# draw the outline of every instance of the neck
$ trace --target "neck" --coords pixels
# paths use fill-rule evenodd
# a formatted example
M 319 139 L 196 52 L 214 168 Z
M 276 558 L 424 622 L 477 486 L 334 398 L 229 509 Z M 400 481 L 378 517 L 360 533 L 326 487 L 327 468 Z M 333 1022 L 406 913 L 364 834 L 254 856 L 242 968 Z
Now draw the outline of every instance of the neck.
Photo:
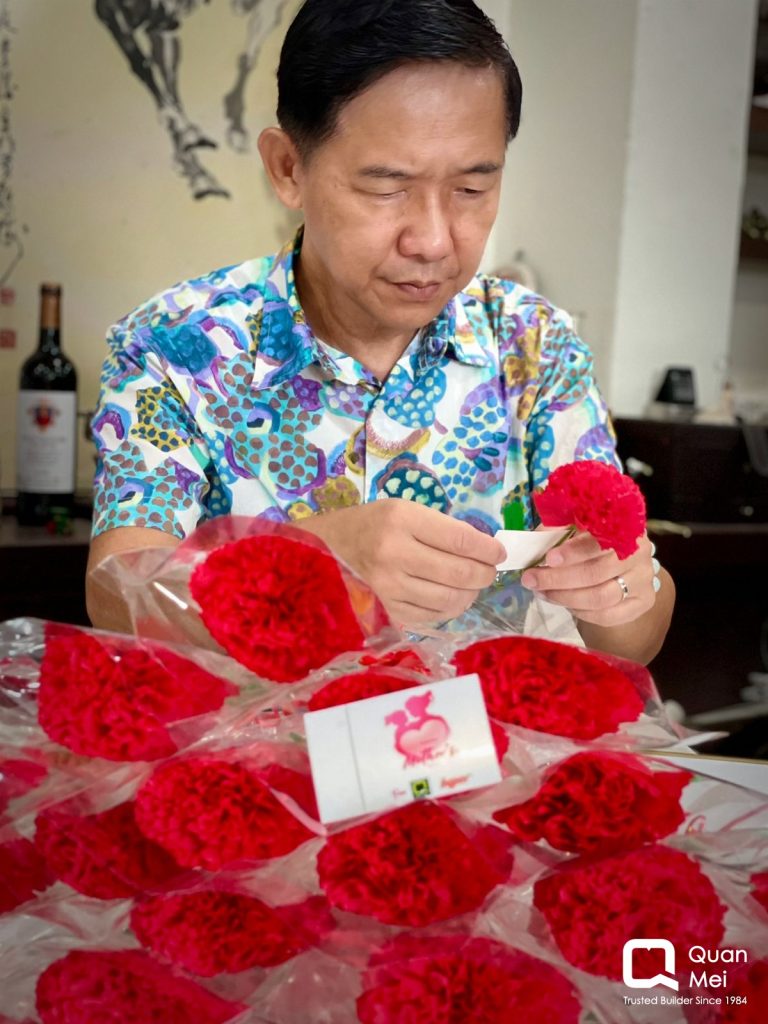
M 301 305 L 307 320 L 315 336 L 328 344 L 353 357 L 380 380 L 384 381 L 407 347 L 417 330 L 395 331 L 370 322 L 362 312 L 349 307 L 344 308 L 344 302 L 336 302 L 331 283 L 324 285 L 308 274 L 301 258 L 294 265 L 295 282 Z

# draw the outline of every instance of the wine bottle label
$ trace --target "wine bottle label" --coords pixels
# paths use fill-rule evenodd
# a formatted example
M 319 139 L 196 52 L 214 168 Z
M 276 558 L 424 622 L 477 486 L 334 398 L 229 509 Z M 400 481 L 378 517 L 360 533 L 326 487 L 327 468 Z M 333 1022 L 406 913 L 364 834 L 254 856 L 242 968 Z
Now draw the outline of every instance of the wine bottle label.
M 21 390 L 18 395 L 17 418 L 17 486 L 19 491 L 35 493 L 65 494 L 74 492 L 75 486 L 76 442 L 76 393 L 71 392 L 36 390 Z

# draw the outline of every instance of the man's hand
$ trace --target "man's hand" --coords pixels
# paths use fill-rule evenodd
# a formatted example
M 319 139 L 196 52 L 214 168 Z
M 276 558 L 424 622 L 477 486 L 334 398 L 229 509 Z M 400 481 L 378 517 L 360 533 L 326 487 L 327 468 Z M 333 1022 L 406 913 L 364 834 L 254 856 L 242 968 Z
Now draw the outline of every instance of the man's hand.
M 433 509 L 407 500 L 388 498 L 307 518 L 294 524 L 323 540 L 329 548 L 373 588 L 395 622 L 413 629 L 454 618 L 472 605 L 480 590 L 490 585 L 495 578 L 496 566 L 507 556 L 500 543 L 472 526 Z
M 633 621 L 650 609 L 656 598 L 652 583 L 653 577 L 651 543 L 644 534 L 637 551 L 626 560 L 620 561 L 613 550 L 603 550 L 589 534 L 581 533 L 549 551 L 544 565 L 525 571 L 521 581 L 524 586 L 541 593 L 546 600 L 565 606 L 580 620 L 603 626 L 613 626 Z M 628 592 L 626 598 L 616 577 L 624 579 Z
M 669 626 L 674 599 L 674 584 L 664 569 L 659 570 L 660 589 L 654 589 L 654 569 L 651 543 L 645 534 L 639 542 L 638 550 L 626 560 L 620 560 L 612 550 L 604 551 L 589 534 L 579 534 L 547 553 L 545 565 L 526 570 L 521 579 L 523 585 L 540 593 L 545 600 L 567 607 L 577 620 L 584 640 L 591 646 L 647 663 L 657 652 Z M 619 578 L 624 581 L 627 593 L 619 582 Z

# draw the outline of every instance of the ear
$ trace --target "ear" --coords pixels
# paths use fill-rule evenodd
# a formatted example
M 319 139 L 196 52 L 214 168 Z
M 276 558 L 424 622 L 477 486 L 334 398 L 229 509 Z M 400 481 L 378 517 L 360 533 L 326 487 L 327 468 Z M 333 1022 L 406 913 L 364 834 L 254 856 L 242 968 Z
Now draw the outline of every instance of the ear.
M 301 159 L 297 149 L 289 135 L 279 127 L 269 127 L 262 131 L 258 140 L 258 147 L 264 167 L 276 194 L 282 203 L 290 209 L 302 209 L 301 170 Z

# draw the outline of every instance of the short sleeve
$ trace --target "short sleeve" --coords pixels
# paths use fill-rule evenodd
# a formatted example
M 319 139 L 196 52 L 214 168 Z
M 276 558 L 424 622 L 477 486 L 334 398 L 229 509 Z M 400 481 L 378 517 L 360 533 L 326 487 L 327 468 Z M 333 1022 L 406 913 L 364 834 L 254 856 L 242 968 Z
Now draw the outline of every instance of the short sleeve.
M 600 461 L 621 467 L 616 451 L 615 436 L 606 405 L 595 381 L 592 355 L 588 347 L 575 333 L 569 317 L 561 311 L 553 310 L 551 315 L 543 320 L 537 386 L 527 422 L 524 445 L 531 491 L 543 486 L 551 472 L 560 465 L 579 460 Z
M 91 425 L 98 456 L 94 487 L 93 536 L 117 527 L 130 526 L 157 529 L 182 538 L 195 529 L 201 520 L 207 518 L 206 499 L 212 488 L 210 460 L 206 445 L 189 410 L 155 354 L 142 346 L 122 323 L 110 329 L 107 339 L 109 354 L 103 367 L 98 405 Z

